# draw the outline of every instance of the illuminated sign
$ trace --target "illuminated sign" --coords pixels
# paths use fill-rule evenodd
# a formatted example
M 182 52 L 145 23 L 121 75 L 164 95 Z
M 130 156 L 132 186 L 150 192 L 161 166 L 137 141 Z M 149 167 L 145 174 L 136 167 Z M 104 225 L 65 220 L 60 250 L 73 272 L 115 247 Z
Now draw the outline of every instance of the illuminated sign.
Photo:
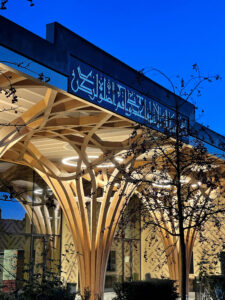
M 144 95 L 129 87 L 82 62 L 75 58 L 71 57 L 71 65 L 69 81 L 69 92 L 93 103 L 132 120 L 139 123 L 155 129 L 162 132 L 166 130 L 173 131 L 175 127 L 175 111 L 165 106 L 153 99 Z M 188 118 L 180 115 L 181 127 L 188 128 Z

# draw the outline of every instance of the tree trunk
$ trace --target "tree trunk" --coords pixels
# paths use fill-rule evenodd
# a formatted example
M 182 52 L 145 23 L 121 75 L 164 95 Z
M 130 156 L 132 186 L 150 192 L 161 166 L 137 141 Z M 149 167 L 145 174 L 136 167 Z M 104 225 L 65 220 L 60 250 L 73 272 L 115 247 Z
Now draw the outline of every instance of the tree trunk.
M 187 273 L 186 256 L 186 249 L 184 237 L 184 233 L 182 225 L 184 224 L 181 224 L 180 231 L 180 250 L 181 268 L 181 300 L 186 300 L 187 290 Z
M 180 248 L 181 270 L 181 300 L 186 300 L 186 295 L 187 291 L 186 286 L 187 277 L 186 258 L 186 251 L 183 222 L 184 218 L 183 213 L 183 202 L 181 188 L 181 170 L 180 149 L 180 130 L 179 111 L 178 104 L 176 104 L 176 143 L 175 147 L 176 153 L 176 164 L 177 171 L 176 169 L 177 175 L 177 199 L 178 209 L 179 231 L 179 235 L 180 241 L 179 239 Z
M 81 289 L 80 287 L 82 297 L 83 296 L 85 295 L 85 291 L 89 291 L 90 293 L 90 300 L 103 300 L 104 296 L 105 274 L 106 276 L 106 266 L 107 266 L 109 250 L 103 255 L 102 255 L 100 260 L 96 264 L 96 261 L 90 260 L 89 266 L 88 264 L 83 256 L 79 257 L 80 266 L 81 265 L 87 266 L 88 269 L 92 271 L 88 277 L 83 273 L 86 273 L 87 269 L 80 269 L 80 275 L 81 281 L 80 280 Z M 97 258 L 97 253 L 99 249 L 96 249 L 95 253 Z M 97 268 L 97 264 L 99 264 L 100 268 L 99 269 L 99 265 Z

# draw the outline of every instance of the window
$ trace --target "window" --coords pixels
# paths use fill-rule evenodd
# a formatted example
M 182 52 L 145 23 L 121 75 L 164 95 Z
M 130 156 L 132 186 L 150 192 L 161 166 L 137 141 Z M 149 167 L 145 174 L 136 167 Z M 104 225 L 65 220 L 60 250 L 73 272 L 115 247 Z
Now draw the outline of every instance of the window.
M 110 251 L 109 258 L 108 257 L 107 271 L 112 271 L 110 272 L 116 271 L 116 251 Z
M 225 252 L 220 252 L 219 256 L 221 265 L 221 274 L 224 275 L 225 275 Z
M 190 274 L 194 274 L 194 263 L 193 252 L 192 252 L 190 264 Z
M 3 276 L 3 270 L 4 256 L 4 252 L 0 252 L 0 284 L 2 282 Z

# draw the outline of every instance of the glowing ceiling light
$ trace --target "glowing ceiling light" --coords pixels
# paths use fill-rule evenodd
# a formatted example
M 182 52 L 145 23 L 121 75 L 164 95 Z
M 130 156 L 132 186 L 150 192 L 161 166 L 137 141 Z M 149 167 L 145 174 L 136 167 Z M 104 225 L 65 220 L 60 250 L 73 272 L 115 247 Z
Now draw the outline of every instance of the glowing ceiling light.
M 34 194 L 42 195 L 41 194 L 43 193 L 43 189 L 36 189 L 35 191 L 34 189 Z
M 153 183 L 152 185 L 155 187 L 164 188 L 169 188 L 167 189 L 171 188 L 171 185 L 167 184 L 163 184 Z
M 188 183 L 190 181 L 186 179 L 182 179 L 181 178 L 180 183 Z
M 117 157 L 114 159 L 120 162 L 124 161 L 123 160 L 121 157 Z
M 43 194 L 43 189 L 39 188 L 34 190 L 34 194 L 41 195 Z M 47 188 L 47 191 L 51 192 L 53 191 L 49 188 Z
M 110 163 L 108 164 L 103 164 L 97 165 L 97 168 L 111 168 L 115 167 L 115 165 Z
M 75 167 L 77 166 L 77 162 L 71 162 L 74 160 L 78 160 L 79 158 L 79 156 L 72 156 L 70 157 L 69 157 L 62 159 L 62 163 L 66 165 Z M 103 164 L 97 165 L 97 167 L 102 168 L 110 167 L 114 167 L 116 165 L 109 163 L 107 164 Z M 96 155 L 95 155 L 90 155 L 89 154 L 88 159 L 96 159 L 100 157 Z M 115 160 L 119 161 L 117 162 L 121 162 L 124 160 L 120 157 L 115 157 Z M 82 167 L 85 167 L 85 164 L 82 164 Z
M 196 185 L 196 183 L 191 185 L 194 189 L 195 188 L 202 185 L 202 184 L 199 180 Z
M 72 156 L 70 157 L 69 157 L 62 159 L 62 163 L 69 166 L 77 166 L 77 163 L 75 162 L 71 162 L 71 161 L 80 159 L 79 158 L 79 156 Z M 89 155 L 88 158 L 91 159 L 96 159 L 100 156 L 94 155 Z

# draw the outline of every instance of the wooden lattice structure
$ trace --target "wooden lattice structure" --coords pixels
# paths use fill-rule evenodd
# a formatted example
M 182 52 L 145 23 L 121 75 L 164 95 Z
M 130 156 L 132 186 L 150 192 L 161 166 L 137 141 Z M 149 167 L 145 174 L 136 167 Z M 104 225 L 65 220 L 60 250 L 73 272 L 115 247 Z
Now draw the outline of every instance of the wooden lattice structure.
M 47 32 L 47 40 L 41 39 L 3 18 L 0 18 L 0 25 L 5 29 L 0 35 L 2 48 L 7 54 L 17 58 L 30 58 L 32 63 L 38 62 L 35 68 L 50 72 L 53 76 L 52 81 L 42 73 L 30 71 L 27 65 L 5 61 L 5 64 L 1 64 L 0 89 L 8 89 L 9 93 L 0 92 L 0 99 L 2 106 L 0 128 L 0 160 L 26 166 L 37 172 L 54 194 L 62 211 L 71 232 L 76 251 L 82 292 L 86 288 L 90 289 L 92 300 L 99 294 L 102 298 L 107 261 L 116 227 L 124 207 L 134 193 L 138 193 L 132 181 L 121 180 L 121 171 L 130 165 L 139 166 L 145 162 L 131 154 L 119 161 L 118 157 L 136 141 L 141 143 L 142 133 L 132 136 L 133 127 L 139 122 L 154 129 L 154 134 L 162 135 L 162 129 L 157 122 L 161 120 L 162 115 L 173 116 L 177 101 L 182 104 L 179 113 L 184 114 L 184 123 L 195 127 L 194 137 L 200 129 L 200 125 L 194 121 L 194 106 L 153 82 L 141 73 L 135 71 L 58 24 L 49 24 Z M 37 206 L 31 211 L 29 203 L 24 206 L 29 216 L 33 213 L 36 230 L 41 234 L 58 234 L 60 223 L 57 209 L 53 217 L 55 221 L 53 228 L 49 221 L 49 211 L 44 205 L 41 211 Z M 167 253 L 170 278 L 180 280 L 180 255 L 179 248 L 173 246 L 176 241 L 162 230 L 160 233 L 165 249 L 173 247 L 172 256 Z M 190 230 L 186 236 L 187 254 L 187 265 L 189 265 L 196 234 L 194 230 Z M 200 137 L 210 144 L 210 134 L 216 135 L 215 146 L 220 145 L 221 136 L 210 132 L 205 128 Z M 71 166 L 65 165 L 61 160 L 68 157 L 76 157 L 76 163 Z M 18 98 L 18 104 L 11 104 L 12 86 Z M 10 170 L 4 176 L 11 176 Z M 127 106 L 125 110 L 125 99 Z M 147 158 L 151 160 L 151 155 Z
M 62 209 L 72 233 L 79 259 L 80 278 L 82 289 L 86 287 L 90 288 L 93 294 L 102 293 L 104 286 L 104 277 L 108 255 L 117 223 L 127 195 L 131 195 L 132 186 L 128 184 L 123 184 L 114 192 L 119 172 L 116 168 L 110 176 L 103 172 L 98 174 L 99 166 L 129 146 L 130 140 L 129 136 L 133 126 L 131 122 L 100 109 L 82 100 L 55 89 L 37 80 L 33 80 L 11 70 L 5 70 L 5 74 L 9 76 L 20 97 L 19 103 L 23 112 L 19 113 L 19 117 L 15 118 L 14 111 L 2 113 L 4 122 L 10 122 L 10 126 L 4 126 L 0 129 L 1 141 L 1 160 L 14 163 L 25 165 L 35 170 L 44 180 L 52 190 Z M 89 219 L 86 207 L 87 204 L 83 178 L 91 182 L 92 190 L 91 203 L 91 215 Z M 76 169 L 62 165 L 61 160 L 66 153 L 79 156 Z M 38 205 L 35 209 L 35 220 L 37 228 L 43 233 L 49 228 L 43 224 L 44 218 L 38 212 Z M 104 186 L 104 196 L 99 200 L 97 196 L 97 189 Z M 87 156 L 95 154 L 99 157 L 91 162 Z M 39 100 L 32 104 L 33 93 Z M 101 208 L 99 213 L 96 204 L 101 200 Z M 56 157 L 54 157 L 54 143 L 57 143 Z M 1 86 L 7 85 L 7 81 L 2 79 Z M 87 166 L 87 171 L 82 172 L 83 164 Z M 50 145 L 49 149 L 45 149 L 47 141 Z M 130 162 L 127 158 L 127 162 L 123 162 L 124 166 Z M 27 109 L 22 106 L 27 103 Z M 29 215 L 29 205 L 26 209 Z M 28 91 L 29 97 L 25 96 Z

